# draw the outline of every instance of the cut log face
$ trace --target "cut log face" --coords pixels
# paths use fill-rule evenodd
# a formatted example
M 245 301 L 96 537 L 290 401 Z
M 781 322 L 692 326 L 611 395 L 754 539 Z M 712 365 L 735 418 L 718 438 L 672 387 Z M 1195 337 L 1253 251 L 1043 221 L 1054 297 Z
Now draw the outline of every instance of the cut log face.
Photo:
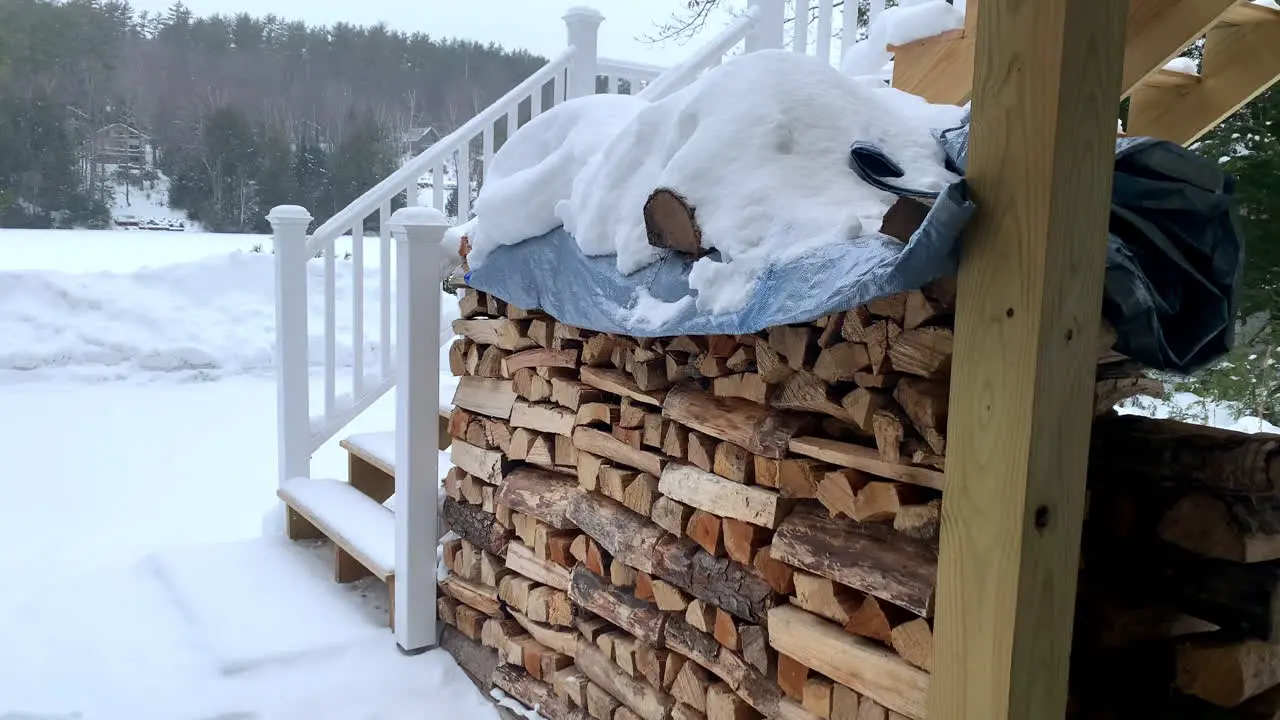
M 461 377 L 453 399 L 453 405 L 468 410 L 495 418 L 509 419 L 517 396 L 511 380 L 497 380 L 472 376 Z
M 1280 559 L 1280 499 L 1272 497 L 1224 496 L 1217 497 L 1202 493 L 1192 493 L 1180 499 L 1164 516 L 1157 530 L 1161 539 L 1203 556 L 1238 562 L 1252 563 Z
M 700 257 L 709 252 L 701 246 L 701 231 L 695 216 L 695 209 L 681 195 L 670 189 L 658 188 L 652 192 L 643 207 L 643 215 L 649 244 L 654 247 L 671 249 L 695 257 Z

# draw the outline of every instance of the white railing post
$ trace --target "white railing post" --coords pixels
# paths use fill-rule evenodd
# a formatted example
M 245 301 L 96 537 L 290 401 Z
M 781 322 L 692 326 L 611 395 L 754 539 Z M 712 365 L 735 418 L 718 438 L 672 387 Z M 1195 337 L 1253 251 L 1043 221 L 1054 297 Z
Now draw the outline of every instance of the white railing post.
M 302 207 L 285 205 L 274 208 L 267 217 L 273 229 L 276 298 L 275 307 L 276 337 L 275 369 L 277 378 L 278 418 L 278 482 L 282 484 L 289 479 L 310 476 L 310 440 L 307 269 L 309 258 L 307 229 L 313 217 Z
M 397 243 L 396 281 L 397 323 L 396 459 L 395 474 L 396 569 L 394 593 L 394 621 L 397 644 L 408 653 L 436 645 L 436 548 L 438 537 L 439 458 L 437 452 L 439 420 L 439 354 L 442 239 L 449 226 L 444 214 L 432 208 L 402 208 L 392 216 L 391 223 Z
M 757 20 L 751 34 L 746 38 L 745 47 L 747 52 L 770 49 L 779 49 L 783 47 L 785 11 L 785 0 L 751 0 L 750 5 L 758 8 Z
M 569 9 L 563 17 L 568 31 L 568 44 L 576 50 L 569 63 L 566 90 L 567 99 L 587 96 L 595 94 L 598 63 L 598 44 L 599 28 L 605 17 L 597 10 L 587 7 L 574 7 Z M 541 93 L 540 87 L 534 93 Z

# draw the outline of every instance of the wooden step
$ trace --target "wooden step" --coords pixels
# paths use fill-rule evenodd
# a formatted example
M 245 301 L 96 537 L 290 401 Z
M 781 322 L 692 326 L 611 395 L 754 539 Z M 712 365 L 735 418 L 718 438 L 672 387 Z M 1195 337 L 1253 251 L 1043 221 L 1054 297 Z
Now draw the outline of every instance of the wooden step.
M 360 459 L 387 475 L 394 477 L 395 472 L 396 442 L 396 433 L 392 431 L 377 432 L 356 434 L 340 441 L 339 445 L 351 455 Z
M 1219 19 L 1219 24 L 1232 25 L 1245 25 L 1259 23 L 1280 21 L 1280 10 L 1246 0 L 1241 0 L 1226 11 Z
M 289 509 L 288 528 L 290 539 L 304 539 L 329 538 L 346 558 L 339 557 L 337 576 L 338 582 L 348 582 L 370 574 L 390 584 L 395 572 L 395 525 L 393 513 L 348 483 L 332 479 L 298 478 L 286 482 L 276 493 Z M 365 572 L 343 565 L 346 559 L 354 560 Z

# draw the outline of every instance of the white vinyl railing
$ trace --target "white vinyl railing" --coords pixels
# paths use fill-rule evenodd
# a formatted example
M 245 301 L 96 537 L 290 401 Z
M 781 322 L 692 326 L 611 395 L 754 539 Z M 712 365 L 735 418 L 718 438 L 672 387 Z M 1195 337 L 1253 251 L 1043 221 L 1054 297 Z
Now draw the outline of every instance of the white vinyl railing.
M 748 8 L 727 27 L 686 60 L 647 85 L 638 95 L 652 101 L 659 100 L 691 84 L 704 72 L 721 64 L 726 58 L 739 53 L 770 49 L 789 49 L 814 56 L 838 67 L 845 51 L 859 38 L 858 0 L 846 0 L 841 4 L 838 53 L 833 56 L 836 31 L 836 1 L 830 0 L 750 0 Z M 886 7 L 886 0 L 860 0 L 868 6 L 869 19 L 874 20 Z M 789 4 L 793 6 L 791 16 L 787 17 Z

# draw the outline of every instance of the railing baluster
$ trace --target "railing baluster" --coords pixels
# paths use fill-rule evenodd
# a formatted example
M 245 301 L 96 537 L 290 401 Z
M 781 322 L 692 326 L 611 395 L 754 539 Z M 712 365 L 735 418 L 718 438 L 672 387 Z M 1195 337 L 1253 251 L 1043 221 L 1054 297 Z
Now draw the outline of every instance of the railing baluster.
M 405 207 L 415 207 L 420 204 L 419 195 L 418 178 L 413 178 L 406 186 L 405 190 L 406 200 Z
M 531 96 L 531 109 L 530 120 L 538 116 L 542 112 L 543 100 L 543 92 L 545 88 L 545 84 L 536 88 Z
M 443 161 L 432 169 L 432 183 L 433 187 L 432 202 L 432 206 L 443 213 L 445 209 L 444 166 Z
M 885 0 L 869 0 L 869 24 L 874 22 L 884 10 L 886 6 Z
M 827 64 L 831 64 L 831 45 L 833 30 L 833 19 L 834 11 L 833 0 L 819 0 L 819 12 L 816 42 L 816 56 Z
M 385 381 L 392 376 L 394 367 L 394 356 L 391 349 L 392 327 L 391 319 L 392 299 L 392 279 L 391 274 L 392 262 L 391 201 L 382 202 L 379 212 L 380 261 L 380 325 L 381 379 Z
M 843 63 L 844 52 L 858 39 L 858 30 L 857 19 L 860 2 L 854 2 L 850 0 L 845 0 L 842 11 L 841 44 L 841 52 L 838 62 Z
M 510 140 L 518 128 L 519 103 L 517 103 L 514 109 L 510 111 L 506 114 L 506 127 L 507 131 L 506 140 Z
M 325 393 L 324 416 L 327 423 L 332 421 L 336 408 L 336 276 L 335 251 L 335 243 L 331 242 L 325 245 L 323 253 L 324 258 L 325 290 L 324 304 L 325 312 Z
M 493 156 L 495 143 L 493 126 L 486 126 L 483 136 L 483 150 L 482 173 L 486 173 Z
M 353 398 L 359 400 L 363 393 L 364 385 L 364 238 L 363 219 L 353 224 L 352 231 L 352 304 L 353 382 Z
M 623 94 L 623 79 L 620 75 L 613 78 L 615 86 L 615 94 Z M 634 93 L 634 86 L 632 90 Z
M 795 10 L 793 44 L 793 51 L 802 54 L 807 54 L 808 46 L 808 25 L 810 0 L 796 0 L 795 5 Z
M 471 153 L 470 142 L 466 142 L 459 150 L 457 164 L 457 181 L 458 191 L 457 214 L 457 223 L 464 223 L 470 219 L 471 200 L 470 195 L 470 157 Z

